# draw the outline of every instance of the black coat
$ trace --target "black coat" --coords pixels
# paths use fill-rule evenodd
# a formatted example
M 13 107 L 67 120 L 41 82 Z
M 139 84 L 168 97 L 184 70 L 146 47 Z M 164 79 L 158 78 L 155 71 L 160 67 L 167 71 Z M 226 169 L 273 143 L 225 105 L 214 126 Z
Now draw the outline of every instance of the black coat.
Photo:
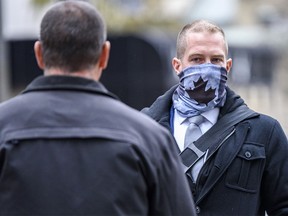
M 288 146 L 287 139 L 279 123 L 274 119 L 265 115 L 256 113 L 252 117 L 248 118 L 236 125 L 234 132 L 211 158 L 205 163 L 200 172 L 195 185 L 189 180 L 197 211 L 201 215 L 239 215 L 243 216 L 254 215 L 265 215 L 265 210 L 270 215 L 288 215 Z M 170 110 L 172 106 L 172 95 L 177 86 L 175 86 L 158 98 L 149 108 L 144 108 L 142 111 L 170 130 Z M 220 109 L 219 119 L 227 114 L 235 111 L 237 107 L 245 105 L 243 100 L 227 87 L 227 99 L 224 107 Z M 212 137 L 213 140 L 218 137 Z
M 173 138 L 168 131 L 143 114 L 123 104 L 112 95 L 99 83 L 88 79 L 64 76 L 51 76 L 47 77 L 39 77 L 30 84 L 23 93 L 5 102 L 0 105 L 0 175 L 0 215 L 128 215 L 194 215 L 195 211 L 193 202 L 185 176 L 181 171 L 181 164 L 178 157 Z

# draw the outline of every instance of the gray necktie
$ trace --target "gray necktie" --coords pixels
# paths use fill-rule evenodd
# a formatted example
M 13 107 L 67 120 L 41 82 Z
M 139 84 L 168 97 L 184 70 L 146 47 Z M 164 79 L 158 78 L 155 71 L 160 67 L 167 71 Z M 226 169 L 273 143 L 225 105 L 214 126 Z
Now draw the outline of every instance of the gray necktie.
M 198 139 L 202 134 L 199 125 L 204 122 L 205 118 L 203 116 L 199 115 L 191 117 L 188 119 L 190 124 L 189 125 L 187 129 L 185 134 L 184 147 L 185 148 L 190 144 Z M 199 160 L 192 166 L 191 173 L 192 177 L 194 182 L 195 182 L 202 167 L 204 162 L 203 160 Z M 200 150 L 193 144 L 188 147 L 199 157 L 204 153 Z
M 191 117 L 188 119 L 190 124 L 189 125 L 186 131 L 185 135 L 184 144 L 184 148 L 185 148 L 191 143 L 197 140 L 202 134 L 201 130 L 200 130 L 199 126 L 203 121 L 204 123 L 205 118 L 203 116 L 199 115 Z

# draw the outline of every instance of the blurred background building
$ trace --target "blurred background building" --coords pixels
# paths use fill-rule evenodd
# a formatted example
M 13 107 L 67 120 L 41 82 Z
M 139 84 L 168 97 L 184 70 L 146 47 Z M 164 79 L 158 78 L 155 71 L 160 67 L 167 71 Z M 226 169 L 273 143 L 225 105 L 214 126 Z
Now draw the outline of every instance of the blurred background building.
M 101 80 L 109 89 L 120 97 L 122 101 L 137 109 L 147 106 L 172 85 L 178 83 L 171 66 L 171 59 L 175 54 L 175 45 L 177 34 L 183 25 L 195 19 L 207 19 L 219 25 L 225 30 L 229 45 L 229 54 L 233 61 L 233 66 L 229 79 L 229 85 L 246 100 L 248 106 L 255 110 L 272 116 L 278 119 L 288 135 L 288 87 L 286 83 L 288 79 L 288 3 L 284 0 L 191 0 L 179 0 L 175 1 L 163 0 L 90 0 L 102 13 L 108 25 L 108 33 L 112 46 L 110 63 Z M 49 6 L 57 0 L 0 0 L 0 101 L 6 100 L 18 93 L 35 77 L 42 74 L 35 61 L 33 50 L 33 44 L 38 37 L 41 18 Z

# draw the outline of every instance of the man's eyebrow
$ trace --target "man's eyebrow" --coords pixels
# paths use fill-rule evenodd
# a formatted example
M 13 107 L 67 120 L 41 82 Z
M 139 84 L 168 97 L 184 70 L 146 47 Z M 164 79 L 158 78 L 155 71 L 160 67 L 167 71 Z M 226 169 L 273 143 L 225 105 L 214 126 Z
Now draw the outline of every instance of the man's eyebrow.
M 225 58 L 225 55 L 219 54 L 221 55 L 217 54 L 216 55 L 212 55 L 212 57 Z
M 189 57 L 199 56 L 203 56 L 203 54 L 197 53 L 191 53 L 191 55 L 190 53 L 188 57 L 191 58 Z

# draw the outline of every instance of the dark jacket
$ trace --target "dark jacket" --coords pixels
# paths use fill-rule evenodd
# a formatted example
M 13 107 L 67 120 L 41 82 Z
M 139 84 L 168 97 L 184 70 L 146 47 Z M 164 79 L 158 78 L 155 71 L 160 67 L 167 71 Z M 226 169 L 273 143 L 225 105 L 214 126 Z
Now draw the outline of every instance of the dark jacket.
M 181 166 L 172 137 L 168 131 L 143 114 L 125 105 L 118 100 L 99 83 L 88 79 L 64 76 L 40 77 L 33 81 L 22 94 L 0 105 L 0 215 L 128 215 L 194 215 L 195 211 L 193 202 L 185 176 L 181 171 Z
M 265 115 L 255 113 L 255 114 L 237 124 L 234 129 L 231 135 L 211 158 L 206 161 L 200 172 L 195 185 L 189 180 L 197 211 L 201 215 L 239 215 L 243 216 L 254 215 L 265 215 L 265 210 L 270 215 L 288 215 L 288 146 L 287 139 L 279 123 L 274 119 Z M 171 130 L 170 121 L 170 110 L 172 106 L 172 95 L 177 86 L 174 86 L 152 104 L 150 108 L 144 108 L 142 111 L 153 118 L 162 125 Z M 245 105 L 243 100 L 227 87 L 227 99 L 225 105 L 220 110 L 219 119 L 229 113 L 235 112 L 237 107 Z M 218 137 L 210 137 L 215 140 Z M 215 124 L 210 130 L 217 125 Z

